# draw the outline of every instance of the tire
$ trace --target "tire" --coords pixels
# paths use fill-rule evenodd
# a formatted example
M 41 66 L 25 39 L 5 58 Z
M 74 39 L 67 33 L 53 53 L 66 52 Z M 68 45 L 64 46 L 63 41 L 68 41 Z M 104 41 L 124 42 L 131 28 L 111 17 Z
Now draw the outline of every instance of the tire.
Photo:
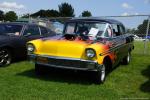
M 124 65 L 128 65 L 130 63 L 131 59 L 131 54 L 132 53 L 128 52 L 127 56 L 124 57 L 122 61 L 122 62 Z
M 10 64 L 11 64 L 12 60 L 12 56 L 10 51 L 7 49 L 4 48 L 0 49 L 0 66 L 6 66 Z
M 44 66 L 37 64 L 35 64 L 35 71 L 36 75 L 42 75 L 46 72 L 45 71 L 44 69 L 46 69 L 42 67 Z
M 106 67 L 105 63 L 103 66 L 102 64 L 101 70 L 96 72 L 96 83 L 99 84 L 104 83 L 106 76 L 106 69 L 105 65 Z

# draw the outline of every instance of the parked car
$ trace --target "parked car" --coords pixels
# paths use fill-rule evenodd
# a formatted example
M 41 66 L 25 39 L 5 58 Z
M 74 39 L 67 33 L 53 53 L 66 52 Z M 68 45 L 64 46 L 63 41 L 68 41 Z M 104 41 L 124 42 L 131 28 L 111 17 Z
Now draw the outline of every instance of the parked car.
M 0 66 L 5 65 L 7 65 L 11 63 L 13 59 L 18 59 L 26 57 L 27 53 L 26 46 L 26 42 L 36 39 L 44 37 L 53 36 L 56 34 L 49 29 L 45 27 L 34 24 L 24 23 L 0 23 Z
M 134 40 L 137 41 L 145 41 L 145 39 L 136 35 L 133 35 Z
M 47 38 L 31 41 L 27 43 L 28 54 L 31 61 L 35 62 L 35 70 L 37 74 L 42 74 L 43 72 L 43 68 L 46 67 L 52 67 L 66 69 L 80 70 L 87 71 L 91 71 L 95 72 L 95 78 L 97 83 L 102 83 L 105 81 L 106 73 L 113 69 L 120 62 L 124 63 L 125 64 L 129 64 L 131 55 L 131 51 L 132 51 L 134 47 L 133 40 L 134 40 L 132 35 L 128 34 L 125 33 L 125 29 L 124 25 L 120 22 L 115 20 L 108 19 L 88 18 L 80 18 L 78 19 L 72 19 L 67 22 L 66 21 L 65 27 L 63 33 L 65 34 L 62 36 L 58 36 L 51 38 Z

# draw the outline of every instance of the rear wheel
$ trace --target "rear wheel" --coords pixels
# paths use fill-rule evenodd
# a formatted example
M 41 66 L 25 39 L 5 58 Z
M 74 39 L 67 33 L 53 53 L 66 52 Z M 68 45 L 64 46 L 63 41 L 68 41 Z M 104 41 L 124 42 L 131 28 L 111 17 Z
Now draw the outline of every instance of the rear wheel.
M 12 57 L 11 52 L 7 49 L 3 48 L 1 49 L 0 50 L 0 66 L 4 66 L 9 65 L 12 61 Z
M 124 65 L 128 65 L 130 62 L 131 58 L 131 54 L 132 53 L 128 52 L 127 56 L 124 57 L 122 62 Z

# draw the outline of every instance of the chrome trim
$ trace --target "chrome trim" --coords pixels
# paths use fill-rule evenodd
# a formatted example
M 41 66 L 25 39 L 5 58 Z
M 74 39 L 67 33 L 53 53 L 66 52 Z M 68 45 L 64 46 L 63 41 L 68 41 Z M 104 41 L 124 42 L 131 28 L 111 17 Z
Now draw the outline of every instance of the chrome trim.
M 38 55 L 34 54 L 30 54 L 27 56 L 31 56 L 34 57 L 32 56 L 40 57 L 44 57 L 49 58 L 58 59 L 69 60 L 73 60 L 86 62 L 93 63 L 97 63 L 97 61 L 86 60 L 82 59 L 75 58 L 63 57 L 52 56 L 44 55 Z
M 61 57 L 51 56 L 43 55 L 39 55 L 32 54 L 28 55 L 30 60 L 31 60 L 37 64 L 48 66 L 57 68 L 66 69 L 78 70 L 89 71 L 99 71 L 101 69 L 101 65 L 98 64 L 97 61 L 86 60 L 82 59 L 75 58 Z M 91 63 L 91 67 L 89 67 L 88 68 L 88 64 L 86 67 L 82 68 L 70 66 L 57 65 L 48 63 L 49 64 L 38 62 L 36 60 L 37 57 L 44 57 L 50 59 L 48 58 L 52 59 L 50 58 L 54 59 L 63 60 L 78 61 L 79 61 L 87 63 L 89 63 L 89 66 L 90 66 Z M 93 68 L 92 66 L 93 64 Z
M 52 67 L 56 68 L 65 69 L 77 70 L 88 71 L 99 71 L 96 69 L 84 68 L 79 68 L 73 67 L 61 66 L 50 64 L 38 63 L 39 62 L 35 63 L 38 64 Z

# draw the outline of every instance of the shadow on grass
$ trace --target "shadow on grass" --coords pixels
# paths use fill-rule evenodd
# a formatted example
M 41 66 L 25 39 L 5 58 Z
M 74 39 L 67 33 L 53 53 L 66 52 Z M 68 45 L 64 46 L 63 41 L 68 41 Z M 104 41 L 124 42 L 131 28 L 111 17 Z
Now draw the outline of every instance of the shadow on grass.
M 142 75 L 143 75 L 148 78 L 148 81 L 147 81 L 141 85 L 140 89 L 144 92 L 146 92 L 150 93 L 150 65 L 147 67 L 148 68 L 142 71 Z
M 80 84 L 89 85 L 94 83 L 94 73 L 92 72 L 78 71 L 66 70 L 62 69 L 48 68 L 49 69 L 45 70 L 45 73 L 41 75 L 36 75 L 35 70 L 33 69 L 26 71 L 23 72 L 16 75 L 26 76 L 27 77 L 38 79 L 45 81 L 49 81 L 65 83 L 67 82 L 69 84 L 75 83 L 76 84 Z

